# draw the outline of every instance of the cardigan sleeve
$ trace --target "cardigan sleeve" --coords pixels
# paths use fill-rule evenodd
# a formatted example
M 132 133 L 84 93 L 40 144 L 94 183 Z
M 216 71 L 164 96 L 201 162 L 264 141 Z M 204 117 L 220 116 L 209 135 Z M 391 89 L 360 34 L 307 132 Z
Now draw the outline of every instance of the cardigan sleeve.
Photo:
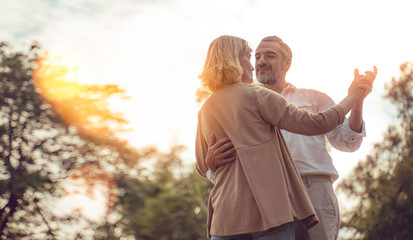
M 335 105 L 319 113 L 311 113 L 301 109 L 287 102 L 283 96 L 271 90 L 264 88 L 256 88 L 255 93 L 255 97 L 256 103 L 259 113 L 264 120 L 265 121 L 274 126 L 294 133 L 305 135 L 317 135 L 326 133 L 336 128 L 339 124 L 343 123 L 345 116 L 343 108 L 339 105 Z
M 198 121 L 196 137 L 195 144 L 196 166 L 196 170 L 201 177 L 208 179 L 207 175 L 206 174 L 208 170 L 208 168 L 205 162 L 205 159 L 208 146 L 202 130 L 201 118 L 201 114 L 199 111 L 198 116 Z

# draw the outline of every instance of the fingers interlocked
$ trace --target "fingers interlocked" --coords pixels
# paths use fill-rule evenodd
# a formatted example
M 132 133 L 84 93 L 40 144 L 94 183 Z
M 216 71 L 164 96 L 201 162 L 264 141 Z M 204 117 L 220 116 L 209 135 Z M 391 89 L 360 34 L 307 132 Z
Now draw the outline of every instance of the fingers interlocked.
M 354 83 L 357 88 L 363 91 L 363 98 L 367 96 L 372 90 L 373 83 L 377 75 L 377 68 L 375 65 L 373 71 L 365 71 L 365 74 L 361 75 L 359 73 L 358 69 L 355 70 L 354 75 Z

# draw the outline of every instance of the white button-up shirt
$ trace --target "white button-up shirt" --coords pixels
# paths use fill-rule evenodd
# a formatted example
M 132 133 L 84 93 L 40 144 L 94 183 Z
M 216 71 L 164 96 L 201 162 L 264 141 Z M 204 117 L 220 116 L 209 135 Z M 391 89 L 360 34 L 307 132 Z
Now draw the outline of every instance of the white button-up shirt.
M 360 147 L 362 140 L 366 135 L 364 121 L 361 133 L 354 132 L 350 127 L 348 119 L 346 119 L 343 124 L 339 125 L 336 129 L 323 135 L 307 136 L 296 134 L 283 130 L 282 133 L 286 141 L 290 151 L 299 171 L 302 176 L 309 175 L 327 175 L 331 177 L 332 182 L 338 179 L 338 173 L 333 164 L 332 159 L 327 149 L 327 138 L 330 145 L 340 151 L 351 152 L 355 151 Z M 281 93 L 286 99 L 290 103 L 302 109 L 315 113 L 322 111 L 335 104 L 333 100 L 327 95 L 317 90 L 296 88 L 292 84 L 288 83 Z

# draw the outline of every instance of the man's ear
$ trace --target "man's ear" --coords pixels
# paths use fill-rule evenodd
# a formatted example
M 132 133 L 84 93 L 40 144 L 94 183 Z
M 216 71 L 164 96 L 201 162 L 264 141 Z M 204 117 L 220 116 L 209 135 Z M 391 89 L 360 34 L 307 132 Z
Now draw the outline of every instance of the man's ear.
M 285 73 L 288 71 L 291 65 L 291 60 L 289 59 L 287 60 L 286 60 L 284 65 L 284 69 L 283 69 Z

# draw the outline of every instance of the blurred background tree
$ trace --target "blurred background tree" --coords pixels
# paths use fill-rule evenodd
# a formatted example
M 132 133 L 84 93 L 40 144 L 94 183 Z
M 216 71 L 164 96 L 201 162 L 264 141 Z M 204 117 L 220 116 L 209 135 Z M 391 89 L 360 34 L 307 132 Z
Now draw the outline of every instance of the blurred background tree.
M 0 43 L 0 222 L 0 239 L 7 239 L 205 239 L 206 202 L 211 185 L 199 177 L 194 171 L 187 173 L 180 171 L 182 161 L 179 157 L 182 146 L 173 147 L 169 153 L 161 153 L 154 146 L 135 150 L 126 142 L 115 137 L 116 131 L 125 130 L 122 126 L 126 121 L 122 116 L 110 110 L 106 100 L 115 95 L 122 95 L 124 91 L 113 85 L 100 86 L 79 84 L 66 78 L 72 70 L 64 66 L 54 64 L 45 54 L 41 54 L 40 47 L 36 44 L 31 45 L 26 52 L 16 51 L 6 43 Z M 95 218 L 88 216 L 87 212 L 97 206 L 102 216 Z M 147 169 L 141 165 L 142 161 L 154 161 L 153 169 Z M 85 205 L 91 199 L 101 199 Z
M 345 193 L 350 199 L 356 203 L 351 210 L 343 214 L 342 228 L 353 233 L 352 239 L 369 239 L 374 240 L 387 239 L 413 239 L 413 192 L 413 75 L 413 63 L 407 62 L 400 66 L 400 75 L 398 79 L 394 78 L 385 86 L 386 92 L 385 98 L 391 101 L 397 108 L 399 124 L 389 127 L 382 142 L 375 144 L 371 154 L 366 157 L 365 161 L 360 162 L 349 177 L 343 180 L 337 187 L 339 191 Z
M 198 175 L 195 171 L 189 172 L 175 171 L 182 167 L 182 161 L 179 157 L 179 152 L 185 147 L 181 146 L 177 146 L 172 148 L 170 153 L 164 153 L 156 152 L 154 168 L 150 175 L 146 175 L 140 186 L 136 185 L 135 181 L 130 181 L 130 179 L 119 179 L 118 184 L 125 189 L 125 194 L 120 200 L 116 214 L 120 214 L 116 222 L 108 222 L 100 227 L 94 237 L 96 239 L 118 239 L 112 232 L 121 232 L 126 236 L 130 236 L 134 239 L 151 240 L 206 239 L 206 230 L 205 226 L 207 201 L 212 184 L 202 179 Z
M 128 97 L 124 95 L 125 90 L 119 89 L 117 85 L 89 85 L 79 83 L 76 74 L 77 68 L 70 68 L 60 63 L 58 57 L 51 57 L 46 53 L 37 57 L 33 73 L 33 78 L 35 86 L 43 97 L 52 105 L 54 111 L 69 125 L 77 128 L 80 132 L 95 136 L 112 137 L 118 132 L 128 130 L 123 128 L 124 124 L 127 122 L 120 113 L 115 113 L 109 109 L 108 100 L 112 97 L 119 97 L 127 100 Z

